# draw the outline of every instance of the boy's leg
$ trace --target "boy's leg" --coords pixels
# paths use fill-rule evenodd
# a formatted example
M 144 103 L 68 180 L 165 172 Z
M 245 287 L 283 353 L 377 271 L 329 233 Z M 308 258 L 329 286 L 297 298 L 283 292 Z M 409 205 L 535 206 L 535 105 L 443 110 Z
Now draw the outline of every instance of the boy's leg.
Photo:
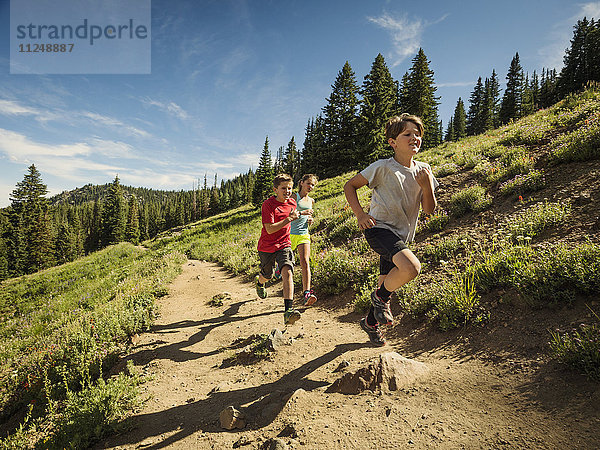
M 261 298 L 267 298 L 267 293 L 265 283 L 272 278 L 275 264 L 275 254 L 271 253 L 263 252 L 259 251 L 260 266 L 259 267 L 259 274 L 256 280 L 256 289 L 257 295 Z
M 388 291 L 393 292 L 409 282 L 419 275 L 421 268 L 420 262 L 414 253 L 408 249 L 404 249 L 393 256 L 392 260 L 395 267 L 391 269 L 389 273 L 383 278 L 383 285 Z
M 299 312 L 292 307 L 293 303 L 294 286 L 293 281 L 293 269 L 294 265 L 293 258 L 294 256 L 291 248 L 285 248 L 276 252 L 276 256 L 280 269 L 282 277 L 283 285 L 284 311 L 284 325 L 291 325 L 297 321 L 301 316 Z
M 378 289 L 371 294 L 371 300 L 372 306 L 366 320 L 367 324 L 372 326 L 376 324 L 393 324 L 393 316 L 389 305 L 389 301 L 391 293 L 416 277 L 420 270 L 420 263 L 414 254 L 408 249 L 406 245 L 396 234 L 389 230 L 380 228 L 365 229 L 365 238 L 372 249 L 380 255 L 380 273 Z
M 293 271 L 289 265 L 284 265 L 280 270 L 282 278 L 283 284 L 283 295 L 284 299 L 293 299 L 294 290 L 293 277 Z

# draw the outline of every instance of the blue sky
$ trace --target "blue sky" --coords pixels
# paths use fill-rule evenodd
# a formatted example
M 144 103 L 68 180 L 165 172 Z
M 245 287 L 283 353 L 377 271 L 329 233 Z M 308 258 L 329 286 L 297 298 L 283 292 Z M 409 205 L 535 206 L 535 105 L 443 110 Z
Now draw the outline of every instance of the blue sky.
M 445 127 L 460 96 L 468 109 L 468 99 L 478 77 L 489 77 L 494 68 L 503 83 L 512 57 L 518 52 L 525 71 L 560 67 L 576 21 L 584 16 L 600 19 L 600 3 L 548 0 L 508 0 L 501 2 L 472 1 L 450 2 L 444 1 L 270 0 L 151 0 L 151 74 L 59 75 L 10 75 L 10 0 L 0 0 L 0 191 L 0 207 L 8 206 L 10 193 L 34 162 L 51 194 L 89 184 L 108 184 L 118 174 L 121 184 L 167 190 L 191 189 L 197 179 L 227 179 L 256 167 L 267 135 L 273 155 L 293 137 L 301 147 L 306 123 L 320 112 L 345 61 L 349 61 L 360 85 L 378 53 L 382 53 L 395 79 L 401 79 L 420 46 L 430 60 L 441 101 L 439 112 Z

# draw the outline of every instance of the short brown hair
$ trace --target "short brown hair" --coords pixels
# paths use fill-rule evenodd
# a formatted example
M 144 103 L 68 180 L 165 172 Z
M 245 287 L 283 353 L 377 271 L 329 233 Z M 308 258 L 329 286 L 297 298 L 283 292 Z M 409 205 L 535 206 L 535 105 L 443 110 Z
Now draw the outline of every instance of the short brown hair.
M 273 186 L 274 188 L 278 188 L 281 183 L 286 182 L 292 182 L 293 184 L 293 179 L 290 175 L 283 173 L 276 175 L 274 179 L 273 180 Z
M 424 126 L 422 120 L 418 116 L 407 114 L 409 113 L 404 113 L 399 116 L 395 116 L 389 119 L 386 125 L 386 139 L 394 139 L 406 129 L 408 122 L 411 122 L 416 125 L 422 137 L 424 133 Z

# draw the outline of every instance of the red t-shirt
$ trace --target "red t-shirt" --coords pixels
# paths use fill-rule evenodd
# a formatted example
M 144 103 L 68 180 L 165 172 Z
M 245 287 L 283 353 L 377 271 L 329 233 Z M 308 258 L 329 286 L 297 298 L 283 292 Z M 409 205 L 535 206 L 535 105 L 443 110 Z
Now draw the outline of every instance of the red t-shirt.
M 297 207 L 295 199 L 290 198 L 283 202 L 278 201 L 276 196 L 270 196 L 262 205 L 261 211 L 262 215 L 262 223 L 276 223 L 286 218 Z M 287 247 L 291 247 L 290 232 L 290 222 L 277 232 L 269 234 L 263 224 L 263 226 L 258 243 L 258 250 L 264 252 L 273 253 L 279 250 Z

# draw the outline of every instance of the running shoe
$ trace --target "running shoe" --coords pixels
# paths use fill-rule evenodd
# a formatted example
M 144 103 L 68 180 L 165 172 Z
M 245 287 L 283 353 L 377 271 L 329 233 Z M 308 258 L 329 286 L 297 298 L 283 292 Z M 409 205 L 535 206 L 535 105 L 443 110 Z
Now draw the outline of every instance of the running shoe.
M 256 288 L 256 292 L 259 298 L 263 299 L 267 297 L 267 292 L 266 288 L 264 284 L 262 285 L 259 284 L 259 279 L 257 275 L 255 282 Z
M 390 300 L 385 301 L 376 295 L 376 291 L 371 292 L 371 303 L 374 309 L 374 314 L 375 318 L 380 325 L 391 325 L 393 322 L 393 316 L 391 312 L 390 305 Z
M 301 318 L 301 316 L 300 312 L 292 308 L 290 308 L 284 312 L 284 324 L 287 325 L 293 325 L 297 320 Z
M 386 342 L 381 333 L 379 329 L 379 326 L 375 325 L 376 326 L 371 326 L 366 323 L 366 318 L 362 318 L 360 322 L 361 328 L 367 333 L 372 344 L 379 346 L 383 346 Z
M 314 304 L 317 300 L 317 298 L 314 294 L 313 289 L 304 291 L 303 296 L 303 305 L 306 306 L 310 306 Z

